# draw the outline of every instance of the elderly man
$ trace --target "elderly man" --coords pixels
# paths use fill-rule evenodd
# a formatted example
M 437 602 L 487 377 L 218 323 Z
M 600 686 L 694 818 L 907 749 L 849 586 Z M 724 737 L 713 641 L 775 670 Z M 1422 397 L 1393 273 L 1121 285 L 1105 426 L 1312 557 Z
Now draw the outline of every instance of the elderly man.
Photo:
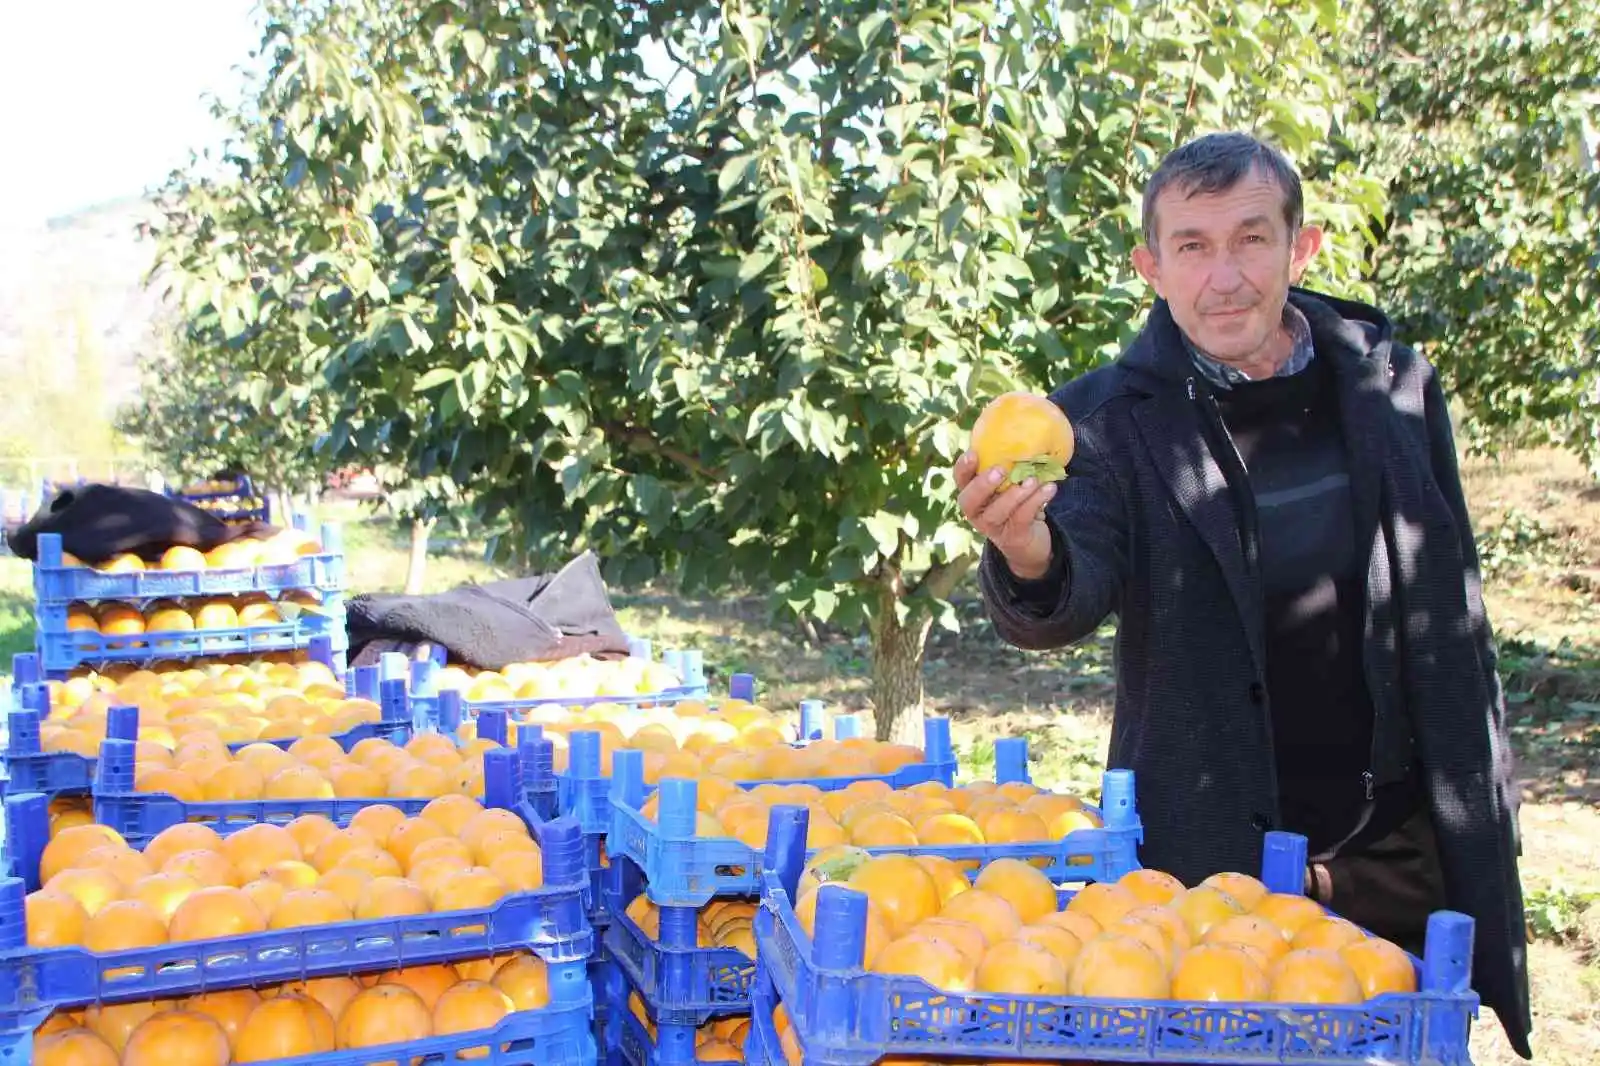
M 1117 693 L 1109 762 L 1138 772 L 1148 863 L 1192 883 L 1216 871 L 1257 869 L 1263 831 L 1286 828 L 1309 838 L 1312 895 L 1373 931 L 1419 951 L 1428 913 L 1447 906 L 1476 919 L 1474 984 L 1525 1058 L 1530 1024 L 1516 819 L 1518 806 L 1495 656 L 1444 395 L 1431 365 L 1400 342 L 1380 310 L 1294 288 L 1320 247 L 1322 231 L 1304 222 L 1301 179 L 1277 150 L 1243 134 L 1216 134 L 1188 143 L 1164 159 L 1143 194 L 1144 241 L 1132 263 L 1159 296 L 1139 337 L 1116 362 L 1063 385 L 1052 397 L 1074 423 L 1078 444 L 1066 481 L 996 493 L 1003 472 L 978 470 L 970 453 L 955 466 L 963 514 L 988 541 L 980 573 L 989 615 L 1004 638 L 1022 649 L 1056 648 L 1082 639 L 1117 616 Z

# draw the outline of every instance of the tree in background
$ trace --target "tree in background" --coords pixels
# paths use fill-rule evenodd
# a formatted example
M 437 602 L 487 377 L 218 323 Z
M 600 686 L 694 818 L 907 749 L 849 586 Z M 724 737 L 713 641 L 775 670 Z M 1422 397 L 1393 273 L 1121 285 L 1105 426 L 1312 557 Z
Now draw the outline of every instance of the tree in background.
M 1467 441 L 1480 450 L 1504 442 L 1565 444 L 1595 463 L 1600 448 L 1600 175 L 1591 125 L 1600 114 L 1600 16 L 1595 7 L 1544 0 L 1412 0 L 1374 6 L 1362 67 L 1379 106 L 1361 136 L 1373 170 L 1388 183 L 1390 207 L 1372 269 L 1376 281 L 1397 314 L 1403 334 L 1439 365 L 1467 412 Z
M 782 610 L 872 631 L 877 725 L 882 736 L 919 735 L 922 652 L 931 626 L 955 623 L 947 599 L 975 560 L 978 545 L 954 515 L 947 472 L 981 403 L 1011 386 L 1043 389 L 1113 356 L 1130 337 L 1147 297 L 1128 269 L 1141 182 L 1168 148 L 1205 129 L 1246 126 L 1280 141 L 1309 177 L 1309 210 L 1334 236 L 1315 283 L 1339 293 L 1369 295 L 1371 222 L 1386 217 L 1386 170 L 1371 166 L 1348 58 L 1371 48 L 1371 27 L 1337 5 L 1165 3 L 971 5 L 920 0 L 794 4 L 572 2 L 507 13 L 490 0 L 343 0 L 312 6 L 273 0 L 265 43 L 272 70 L 238 121 L 232 178 L 197 195 L 178 188 L 163 239 L 208 358 L 246 363 L 257 408 L 289 411 L 324 402 L 323 461 L 374 463 L 413 478 L 418 515 L 467 505 L 506 558 L 546 560 L 594 547 L 616 581 L 672 576 L 693 591 L 741 582 L 772 589 Z

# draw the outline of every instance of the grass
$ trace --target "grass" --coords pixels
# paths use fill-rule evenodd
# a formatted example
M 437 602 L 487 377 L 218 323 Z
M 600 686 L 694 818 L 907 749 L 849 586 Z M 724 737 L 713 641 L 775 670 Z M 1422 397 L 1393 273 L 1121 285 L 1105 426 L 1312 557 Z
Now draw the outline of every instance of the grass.
M 1497 630 L 1524 798 L 1522 871 L 1528 895 L 1537 1056 L 1540 1066 L 1593 1066 L 1600 1061 L 1600 653 L 1600 493 L 1576 461 L 1557 453 L 1537 452 L 1466 464 L 1465 477 L 1488 573 L 1486 595 Z M 991 768 L 996 737 L 1026 735 L 1040 784 L 1082 791 L 1095 790 L 1106 750 L 1113 693 L 1108 633 L 1077 648 L 1042 654 L 1018 652 L 996 640 L 970 587 L 961 593 L 962 632 L 938 635 L 928 650 L 927 689 L 930 707 L 949 716 L 965 773 L 981 774 Z M 824 629 L 815 641 L 791 625 L 774 623 L 757 595 L 690 600 L 661 589 L 616 590 L 612 599 L 624 628 L 664 646 L 697 647 L 704 652 L 716 686 L 731 672 L 754 672 L 768 706 L 791 709 L 803 698 L 821 698 L 834 708 L 870 713 L 868 646 L 859 635 Z M 409 543 L 404 530 L 343 504 L 322 516 L 344 521 L 350 587 L 365 591 L 400 589 Z M 31 599 L 25 566 L 0 558 L 0 652 L 20 650 L 31 642 Z M 501 576 L 482 563 L 478 544 L 435 541 L 424 586 L 430 590 Z M 1517 1061 L 1487 1014 L 1473 1036 L 1477 1066 L 1508 1066 Z

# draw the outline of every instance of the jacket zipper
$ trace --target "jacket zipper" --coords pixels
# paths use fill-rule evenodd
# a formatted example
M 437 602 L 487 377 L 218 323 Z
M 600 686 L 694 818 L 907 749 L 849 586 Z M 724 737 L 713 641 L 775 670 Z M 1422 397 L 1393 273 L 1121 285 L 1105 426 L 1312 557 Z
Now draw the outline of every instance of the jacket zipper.
M 1194 376 L 1186 378 L 1187 396 L 1200 407 L 1204 415 L 1208 417 L 1214 434 L 1227 441 L 1235 466 L 1235 474 L 1248 477 L 1248 471 L 1227 430 L 1214 395 L 1206 389 L 1206 402 L 1200 402 Z M 1264 617 L 1264 604 L 1260 600 L 1259 534 L 1256 515 L 1252 511 L 1249 515 L 1241 515 L 1241 532 L 1247 569 L 1257 580 L 1257 602 L 1255 606 L 1259 617 Z M 1281 802 L 1276 769 L 1275 741 L 1269 705 L 1263 717 L 1270 747 L 1273 753 L 1270 778 L 1275 801 Z M 1365 800 L 1371 802 L 1374 798 L 1374 774 L 1370 767 L 1371 756 L 1369 751 L 1369 767 L 1361 775 Z

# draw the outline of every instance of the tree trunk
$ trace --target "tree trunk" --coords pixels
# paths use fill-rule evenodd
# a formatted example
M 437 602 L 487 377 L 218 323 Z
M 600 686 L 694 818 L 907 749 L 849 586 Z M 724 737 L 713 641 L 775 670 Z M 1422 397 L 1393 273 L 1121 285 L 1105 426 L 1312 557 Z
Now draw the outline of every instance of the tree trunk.
M 934 619 L 924 612 L 913 613 L 903 624 L 895 617 L 896 598 L 891 590 L 885 589 L 881 596 L 879 610 L 873 624 L 873 697 L 877 739 L 923 746 L 924 697 L 923 668 L 926 640 Z
M 429 537 L 434 523 L 432 519 L 426 520 L 416 519 L 412 522 L 410 547 L 404 592 L 410 596 L 422 593 L 427 558 Z

